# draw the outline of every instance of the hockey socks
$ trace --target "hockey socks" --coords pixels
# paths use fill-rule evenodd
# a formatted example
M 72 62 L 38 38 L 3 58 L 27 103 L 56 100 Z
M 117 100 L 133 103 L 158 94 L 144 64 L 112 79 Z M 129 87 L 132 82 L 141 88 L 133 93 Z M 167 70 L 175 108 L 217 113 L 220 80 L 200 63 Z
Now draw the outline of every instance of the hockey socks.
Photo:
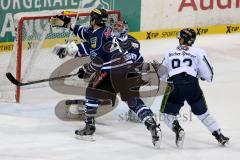
M 216 121 L 211 114 L 207 111 L 207 112 L 203 114 L 198 116 L 198 117 L 201 121 L 208 129 L 216 139 L 221 145 L 225 145 L 229 140 L 229 138 L 224 136 L 220 131 L 221 130 L 220 127 Z

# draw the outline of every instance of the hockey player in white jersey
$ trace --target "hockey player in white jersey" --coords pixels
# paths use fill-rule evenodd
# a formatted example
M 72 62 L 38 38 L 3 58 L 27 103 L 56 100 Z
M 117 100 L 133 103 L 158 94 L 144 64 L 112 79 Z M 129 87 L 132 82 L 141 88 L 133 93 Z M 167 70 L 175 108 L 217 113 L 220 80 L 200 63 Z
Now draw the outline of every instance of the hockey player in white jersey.
M 204 80 L 208 82 L 212 82 L 213 76 L 213 69 L 211 63 L 210 63 L 205 51 L 199 48 L 192 46 L 195 41 L 196 37 L 196 33 L 193 29 L 187 28 L 181 30 L 178 35 L 179 42 L 179 46 L 178 46 L 167 51 L 161 66 L 166 70 L 160 74 L 161 77 L 166 79 L 168 83 L 162 102 L 160 111 L 165 114 L 164 120 L 168 127 L 171 128 L 176 135 L 176 144 L 178 147 L 182 147 L 185 133 L 183 129 L 180 125 L 178 121 L 176 116 L 178 115 L 181 108 L 184 104 L 185 99 L 191 107 L 191 111 L 195 114 L 208 129 L 217 140 L 220 144 L 225 145 L 229 140 L 229 138 L 224 136 L 221 131 L 220 127 L 208 110 L 206 102 L 202 91 L 199 85 L 198 79 Z

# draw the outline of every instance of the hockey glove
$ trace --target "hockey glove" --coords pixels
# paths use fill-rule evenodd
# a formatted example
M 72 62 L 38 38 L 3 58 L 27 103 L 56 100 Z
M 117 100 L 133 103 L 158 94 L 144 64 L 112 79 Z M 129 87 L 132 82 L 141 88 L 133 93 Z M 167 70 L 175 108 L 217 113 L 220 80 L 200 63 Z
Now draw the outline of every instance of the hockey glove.
M 56 44 L 52 52 L 57 55 L 60 57 L 58 58 L 62 58 L 61 59 L 66 57 L 68 55 L 72 57 L 75 57 L 78 52 L 78 47 L 74 41 L 71 42 L 67 44 Z
M 57 15 L 58 16 L 51 17 L 51 19 L 49 21 L 52 27 L 63 27 L 67 28 L 69 23 L 70 23 L 71 19 L 69 16 Z
M 55 54 L 61 59 L 65 58 L 67 55 L 66 48 L 66 44 L 59 44 L 55 45 L 55 46 L 52 52 L 54 54 Z
M 82 79 L 83 79 L 85 73 L 84 66 L 80 68 L 79 67 L 78 76 L 81 80 Z
M 79 49 L 77 45 L 73 40 L 72 42 L 70 42 L 68 43 L 66 48 L 67 52 L 68 55 L 74 57 L 75 57 L 78 52 Z
M 80 79 L 89 79 L 87 78 L 91 77 L 92 74 L 94 74 L 90 72 L 89 67 L 90 64 L 84 64 L 80 69 L 79 67 L 78 76 Z
M 81 79 L 84 78 L 82 79 L 87 79 L 91 77 L 94 74 L 99 72 L 101 68 L 103 63 L 101 59 L 97 58 L 94 58 L 89 64 L 85 64 L 79 69 L 78 73 L 78 77 Z

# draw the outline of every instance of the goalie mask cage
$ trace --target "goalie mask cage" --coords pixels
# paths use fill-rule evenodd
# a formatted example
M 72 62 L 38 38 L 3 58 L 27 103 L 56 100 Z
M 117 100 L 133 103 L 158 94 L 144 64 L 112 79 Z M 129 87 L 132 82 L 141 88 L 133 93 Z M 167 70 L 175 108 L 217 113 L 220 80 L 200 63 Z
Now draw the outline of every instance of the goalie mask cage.
M 52 72 L 65 61 L 70 58 L 59 59 L 58 56 L 51 53 L 54 46 L 59 43 L 66 43 L 69 39 L 71 32 L 69 29 L 53 27 L 51 27 L 49 23 L 49 19 L 53 16 L 61 14 L 67 15 L 71 17 L 71 21 L 74 22 L 77 14 L 74 10 L 68 11 L 52 11 L 29 12 L 19 13 L 14 16 L 15 27 L 16 35 L 13 50 L 7 70 L 9 72 L 16 76 L 16 79 L 25 82 L 27 82 L 47 78 L 49 78 Z M 20 102 L 20 94 L 22 90 L 48 86 L 48 83 L 28 86 L 24 87 L 15 86 L 12 84 L 2 75 L 1 81 L 0 96 L 1 101 Z M 90 12 L 82 12 L 78 14 L 77 24 L 80 24 L 84 26 L 89 26 L 90 16 L 89 18 Z M 120 11 L 114 10 L 108 10 L 109 18 L 109 26 L 112 21 L 121 20 L 121 15 Z M 72 40 L 80 40 L 80 37 L 73 36 Z M 77 81 L 76 77 L 74 81 Z

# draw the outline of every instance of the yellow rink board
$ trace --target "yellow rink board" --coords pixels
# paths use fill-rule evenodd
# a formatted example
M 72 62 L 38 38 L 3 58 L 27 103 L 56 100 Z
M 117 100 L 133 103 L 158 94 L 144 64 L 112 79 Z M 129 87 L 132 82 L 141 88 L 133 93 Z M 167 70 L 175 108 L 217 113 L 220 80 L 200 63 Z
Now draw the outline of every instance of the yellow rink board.
M 182 29 L 180 28 L 176 28 L 174 29 L 164 29 L 147 31 L 139 32 L 130 32 L 129 34 L 138 39 L 139 40 L 149 40 L 156 39 L 171 38 L 176 37 L 177 33 Z M 227 24 L 225 25 L 210 26 L 198 27 L 194 27 L 198 35 L 218 34 L 225 34 L 240 33 L 240 24 Z M 49 39 L 45 40 L 43 44 L 43 48 L 48 48 L 52 47 L 57 43 L 64 43 L 66 42 L 66 38 L 59 38 L 57 39 Z M 5 52 L 9 52 L 13 50 L 13 42 L 0 42 L 0 53 Z M 25 48 L 30 47 L 28 46 L 32 44 L 27 43 L 29 42 L 24 42 L 23 44 L 23 48 Z M 79 41 L 79 38 L 75 38 L 75 40 Z
M 140 40 L 149 40 L 154 39 L 171 38 L 176 37 L 178 32 L 183 28 L 176 28 L 174 29 L 170 29 L 156 30 L 140 32 L 132 32 L 129 34 Z M 197 27 L 193 27 L 197 33 L 199 35 L 218 34 L 227 34 L 236 33 L 240 33 L 240 24 L 230 24 L 232 25 L 227 25 L 211 26 Z

